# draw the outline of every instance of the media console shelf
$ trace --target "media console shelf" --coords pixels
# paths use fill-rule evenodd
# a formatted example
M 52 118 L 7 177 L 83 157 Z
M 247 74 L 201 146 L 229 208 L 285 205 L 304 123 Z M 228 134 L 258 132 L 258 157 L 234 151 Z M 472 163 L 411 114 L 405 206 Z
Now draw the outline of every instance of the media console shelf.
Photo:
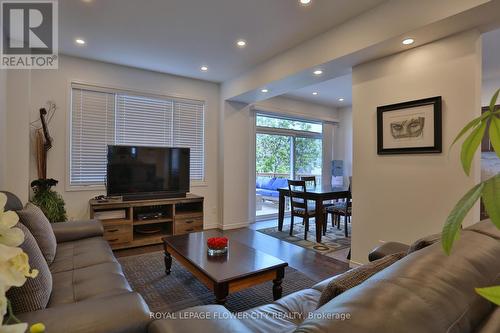
M 104 229 L 104 237 L 110 244 L 113 249 L 121 249 L 161 243 L 164 236 L 177 235 L 203 230 L 203 197 L 191 194 L 185 197 L 177 198 L 125 201 L 112 199 L 105 201 L 90 200 L 90 218 L 97 218 L 102 221 Z

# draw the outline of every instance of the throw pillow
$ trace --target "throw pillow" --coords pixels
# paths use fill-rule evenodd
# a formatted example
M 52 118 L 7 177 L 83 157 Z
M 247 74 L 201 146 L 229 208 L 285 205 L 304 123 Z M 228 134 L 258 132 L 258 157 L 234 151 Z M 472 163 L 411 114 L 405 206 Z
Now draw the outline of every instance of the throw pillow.
M 428 236 L 424 237 L 416 241 L 412 244 L 408 250 L 407 254 L 420 250 L 441 240 L 441 233 L 437 233 L 439 234 L 435 234 Z
M 25 238 L 23 243 L 20 247 L 28 256 L 31 269 L 38 269 L 38 275 L 34 278 L 28 278 L 23 286 L 19 287 L 13 287 L 8 290 L 6 294 L 12 305 L 13 313 L 19 313 L 30 312 L 45 309 L 49 301 L 52 290 L 52 276 L 46 261 L 43 256 L 41 251 L 34 237 L 26 227 L 19 222 L 16 226 L 24 232 Z
M 45 216 L 41 209 L 31 203 L 27 203 L 24 209 L 17 212 L 19 216 L 21 223 L 27 227 L 37 242 L 44 257 L 49 265 L 53 263 L 56 253 L 57 242 L 52 228 L 49 221 Z
M 333 278 L 325 288 L 322 293 L 318 302 L 318 308 L 327 303 L 332 299 L 349 289 L 354 287 L 360 284 L 378 272 L 388 267 L 405 256 L 405 252 L 395 253 L 397 254 L 388 255 L 382 258 L 356 268 L 350 270 Z

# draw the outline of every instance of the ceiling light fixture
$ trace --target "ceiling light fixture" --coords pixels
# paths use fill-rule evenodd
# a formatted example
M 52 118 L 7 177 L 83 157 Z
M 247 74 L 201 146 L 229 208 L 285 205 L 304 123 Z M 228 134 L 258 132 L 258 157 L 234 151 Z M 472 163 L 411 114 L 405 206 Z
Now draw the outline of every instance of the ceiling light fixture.
M 201 68 L 201 71 L 207 72 L 205 71 L 208 71 L 208 67 L 206 66 L 201 66 L 200 70 Z
M 246 47 L 247 43 L 245 40 L 241 39 L 240 39 L 238 40 L 237 40 L 236 44 L 239 48 L 243 48 Z
M 80 45 L 84 45 L 86 44 L 85 40 L 79 38 L 75 40 L 76 43 Z
M 315 95 L 318 95 L 318 92 L 314 92 L 311 94 Z
M 404 45 L 410 45 L 414 43 L 416 41 L 412 38 L 407 38 L 403 40 L 402 43 Z
M 313 74 L 318 76 L 324 73 L 323 72 L 322 70 L 315 70 L 313 73 Z
M 339 98 L 338 100 L 339 102 L 343 102 L 344 100 L 344 98 Z
M 262 93 L 266 93 L 270 90 L 266 89 L 262 89 L 261 91 Z
M 310 4 L 311 2 L 311 0 L 299 0 L 300 4 L 306 6 Z

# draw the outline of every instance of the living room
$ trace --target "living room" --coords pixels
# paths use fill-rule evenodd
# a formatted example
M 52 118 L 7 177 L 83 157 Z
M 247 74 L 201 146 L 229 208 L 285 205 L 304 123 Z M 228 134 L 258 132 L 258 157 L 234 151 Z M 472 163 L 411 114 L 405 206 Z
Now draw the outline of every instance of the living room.
M 500 86 L 499 0 L 429 1 L 335 0 L 241 1 L 148 1 L 45 1 L 50 7 L 32 7 L 43 17 L 50 17 L 52 60 L 30 45 L 27 57 L 20 55 L 23 35 L 15 35 L 15 22 L 48 45 L 38 23 L 23 27 L 18 0 L 2 2 L 3 49 L 0 76 L 0 191 L 8 193 L 2 218 L 0 245 L 28 253 L 29 265 L 16 284 L 0 269 L 0 290 L 7 291 L 8 304 L 0 293 L 3 327 L 16 326 L 19 332 L 170 332 L 199 331 L 257 332 L 390 331 L 421 332 L 494 332 L 499 330 L 498 291 L 498 260 L 500 250 L 498 225 L 498 132 L 495 102 L 490 100 Z M 49 192 L 64 211 L 54 218 L 37 193 Z M 482 114 L 484 118 L 467 128 L 477 135 L 451 144 L 465 125 Z M 158 174 L 152 182 L 151 167 L 139 169 L 139 164 L 154 159 Z M 378 313 L 383 306 L 401 309 L 397 314 Z M 41 65 L 21 64 L 30 57 L 48 62 Z M 463 226 L 464 230 L 449 256 L 445 254 Z M 390 114 L 400 113 L 389 125 Z M 468 192 L 469 202 L 459 201 Z M 431 309 L 448 309 L 443 314 Z

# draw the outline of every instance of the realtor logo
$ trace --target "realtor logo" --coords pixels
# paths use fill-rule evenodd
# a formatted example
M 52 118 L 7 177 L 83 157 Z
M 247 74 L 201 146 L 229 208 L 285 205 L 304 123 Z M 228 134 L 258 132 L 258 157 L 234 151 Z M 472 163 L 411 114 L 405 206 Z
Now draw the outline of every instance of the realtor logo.
M 57 69 L 58 65 L 58 23 L 57 0 L 35 1 L 1 1 L 1 17 L 2 21 L 1 30 L 1 55 L 0 68 L 19 69 Z

